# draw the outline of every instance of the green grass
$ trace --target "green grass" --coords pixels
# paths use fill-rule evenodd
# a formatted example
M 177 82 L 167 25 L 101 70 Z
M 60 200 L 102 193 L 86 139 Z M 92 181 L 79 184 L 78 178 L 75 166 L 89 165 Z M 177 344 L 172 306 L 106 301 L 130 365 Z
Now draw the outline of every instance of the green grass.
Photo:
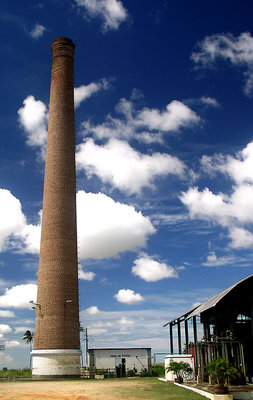
M 108 379 L 108 387 L 103 387 L 104 394 L 111 396 L 115 398 L 120 397 L 125 398 L 148 400 L 192 400 L 203 399 L 203 397 L 191 391 L 184 389 L 173 384 L 173 382 L 163 382 L 154 377 L 149 377 L 145 378 L 133 378 L 132 385 L 127 385 L 129 379 L 125 378 L 120 380 L 121 384 L 114 386 L 112 382 L 116 380 Z M 113 385 L 110 389 L 110 382 Z
M 4 370 L 0 371 L 0 378 L 11 378 L 11 379 L 16 377 L 19 378 L 28 378 L 32 377 L 32 373 L 30 369 L 26 368 L 24 369 L 12 369 Z

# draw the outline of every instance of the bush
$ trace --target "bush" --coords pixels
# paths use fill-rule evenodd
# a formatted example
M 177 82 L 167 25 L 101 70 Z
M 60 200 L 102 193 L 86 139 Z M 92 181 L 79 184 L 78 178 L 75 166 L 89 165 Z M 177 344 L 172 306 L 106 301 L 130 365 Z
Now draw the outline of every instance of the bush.
M 160 364 L 154 364 L 152 367 L 152 376 L 159 377 L 164 377 L 165 373 L 165 369 L 164 365 Z
M 210 362 L 206 367 L 208 374 L 216 378 L 219 385 L 220 386 L 224 386 L 225 382 L 227 378 L 234 378 L 238 377 L 238 370 L 225 359 L 220 357 Z
M 95 373 L 99 375 L 105 375 L 106 373 L 105 369 L 96 369 Z
M 5 369 L 6 367 L 1 371 L 0 372 L 0 377 L 5 378 L 16 378 L 14 377 L 23 378 L 28 378 L 32 377 L 32 373 L 30 369 L 29 368 L 21 369 Z
M 136 376 L 137 370 L 138 369 L 134 368 L 131 370 L 132 369 L 127 370 L 126 375 L 128 377 L 132 377 Z
M 147 369 L 143 367 L 141 370 L 140 375 L 140 376 L 145 377 L 150 376 L 150 375 Z

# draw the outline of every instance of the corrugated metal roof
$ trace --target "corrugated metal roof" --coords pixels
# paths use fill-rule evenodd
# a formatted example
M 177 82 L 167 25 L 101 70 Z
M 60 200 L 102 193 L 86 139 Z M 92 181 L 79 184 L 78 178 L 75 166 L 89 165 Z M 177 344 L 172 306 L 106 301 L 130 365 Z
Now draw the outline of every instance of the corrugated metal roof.
M 253 277 L 253 274 L 249 276 L 236 283 L 223 291 L 219 293 L 210 299 L 205 302 L 201 304 L 191 312 L 189 313 L 191 314 L 187 315 L 186 319 L 188 319 L 205 311 L 211 308 L 216 306 L 226 295 L 243 282 Z
M 185 317 L 183 318 L 187 320 L 190 318 L 200 314 L 201 313 L 211 308 L 216 306 L 224 297 L 236 287 L 238 286 L 245 281 L 249 279 L 253 278 L 253 274 L 249 276 L 236 283 L 223 291 L 212 297 L 212 298 L 201 304 L 195 308 L 189 311 L 183 315 L 165 324 L 164 327 L 180 318 Z

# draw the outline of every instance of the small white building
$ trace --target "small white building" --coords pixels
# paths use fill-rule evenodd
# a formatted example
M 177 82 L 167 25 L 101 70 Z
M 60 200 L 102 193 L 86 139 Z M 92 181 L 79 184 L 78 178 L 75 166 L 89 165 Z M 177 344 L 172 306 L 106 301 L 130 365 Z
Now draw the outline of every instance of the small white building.
M 151 348 L 100 348 L 98 349 L 89 349 L 89 357 L 90 377 L 93 377 L 97 369 L 101 369 L 112 372 L 114 371 L 114 375 L 118 377 L 124 377 L 129 370 L 134 370 L 135 368 L 137 374 L 146 369 L 149 374 L 152 370 L 151 361 Z

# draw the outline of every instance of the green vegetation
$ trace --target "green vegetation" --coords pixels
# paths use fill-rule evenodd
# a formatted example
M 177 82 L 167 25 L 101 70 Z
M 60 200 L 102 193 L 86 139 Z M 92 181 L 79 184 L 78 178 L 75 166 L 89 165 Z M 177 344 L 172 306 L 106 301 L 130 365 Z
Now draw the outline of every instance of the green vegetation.
M 227 378 L 236 378 L 238 375 L 238 370 L 226 360 L 225 359 L 221 357 L 217 359 L 212 361 L 211 363 L 206 366 L 207 373 L 212 376 L 215 377 L 219 386 L 223 387 Z
M 101 390 L 103 386 L 103 395 L 107 395 L 109 397 L 115 398 L 119 397 L 134 400 L 142 399 L 149 400 L 195 400 L 199 400 L 203 399 L 203 397 L 195 393 L 175 385 L 171 382 L 160 382 L 157 378 L 153 377 L 141 378 L 123 378 L 115 380 L 108 379 L 101 384 Z M 99 393 L 97 385 L 96 389 L 96 393 Z M 99 394 L 97 399 L 100 399 Z M 118 384 L 114 385 L 114 382 Z
M 157 377 L 164 377 L 165 375 L 165 368 L 163 363 L 156 363 L 158 364 L 153 364 L 152 367 L 152 376 Z
M 21 369 L 10 369 L 8 370 L 5 366 L 1 372 L 0 370 L 0 378 L 12 379 L 15 378 L 30 378 L 32 377 L 32 373 L 30 369 L 29 368 Z
M 177 362 L 172 359 L 171 358 L 169 365 L 166 369 L 166 371 L 171 371 L 175 374 L 177 378 L 183 380 L 183 374 L 185 373 L 189 374 L 193 372 L 193 371 L 189 364 L 183 361 Z

